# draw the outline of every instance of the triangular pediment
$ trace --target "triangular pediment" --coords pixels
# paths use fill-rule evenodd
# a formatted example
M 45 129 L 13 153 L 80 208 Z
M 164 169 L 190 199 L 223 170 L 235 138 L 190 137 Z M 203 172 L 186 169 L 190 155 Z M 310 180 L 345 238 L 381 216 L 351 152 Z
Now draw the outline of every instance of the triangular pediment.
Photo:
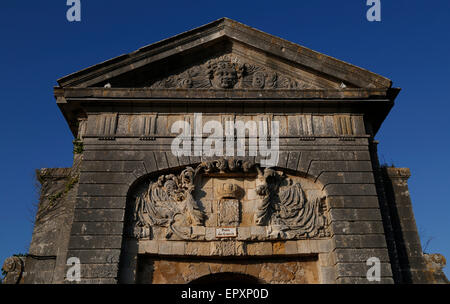
M 151 66 L 141 71 L 134 71 L 116 78 L 109 79 L 108 83 L 113 87 L 140 87 L 152 89 L 294 89 L 298 90 L 307 89 L 337 89 L 344 85 L 341 80 L 326 78 L 312 71 L 308 71 L 288 63 L 242 46 L 238 48 L 234 42 L 233 47 L 224 47 L 219 51 L 212 54 L 198 53 L 194 56 L 185 55 L 181 58 L 172 58 L 168 62 Z
M 154 44 L 142 48 L 132 53 L 115 58 L 62 78 L 58 82 L 61 87 L 103 87 L 163 89 L 285 89 L 308 90 L 359 88 L 391 88 L 391 81 L 381 76 L 263 32 L 226 18 L 222 18 L 211 23 Z

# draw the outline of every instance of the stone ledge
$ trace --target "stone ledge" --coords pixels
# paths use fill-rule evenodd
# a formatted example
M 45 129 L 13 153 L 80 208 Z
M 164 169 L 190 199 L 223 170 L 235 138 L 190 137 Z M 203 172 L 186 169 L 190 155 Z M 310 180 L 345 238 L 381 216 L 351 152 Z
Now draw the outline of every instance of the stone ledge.
M 42 180 L 56 178 L 64 178 L 70 176 L 71 173 L 73 169 L 71 168 L 41 168 L 43 169 L 38 169 L 37 172 Z
M 365 265 L 367 263 L 336 263 L 336 272 L 338 277 L 355 277 L 359 276 L 361 277 L 365 277 L 367 272 L 372 266 Z M 380 262 L 380 271 L 381 277 L 392 277 L 392 271 L 390 263 L 386 263 Z
M 193 226 L 183 226 L 183 229 L 190 231 L 193 238 L 190 242 L 215 241 L 223 241 L 226 239 L 231 240 L 255 242 L 260 241 L 280 242 L 285 241 L 299 241 L 312 240 L 305 237 L 298 237 L 291 239 L 286 238 L 284 239 L 269 235 L 268 226 L 254 226 L 232 227 L 236 228 L 237 234 L 235 237 L 216 237 L 216 228 L 225 228 L 214 226 L 215 227 Z M 152 240 L 173 242 L 176 241 L 185 241 L 180 237 L 173 235 L 170 240 L 165 238 L 168 229 L 164 227 L 152 227 L 153 233 Z M 104 222 L 104 220 L 97 218 L 95 213 L 81 219 L 81 215 L 76 218 L 76 222 Z M 122 209 L 93 209 L 104 217 L 107 213 L 123 211 Z M 322 240 L 328 240 L 328 237 L 324 237 L 320 238 L 318 237 L 313 240 L 321 241 Z M 122 218 L 118 217 L 114 222 L 123 222 Z M 142 239 L 142 241 L 147 241 L 150 239 Z M 89 210 L 85 208 L 86 212 Z
M 377 281 L 371 281 L 373 282 L 368 281 L 366 277 L 341 277 L 336 279 L 336 283 L 341 284 L 394 284 L 394 281 L 392 277 L 381 277 L 379 282 Z
M 276 241 L 270 241 L 248 242 L 236 240 L 210 241 L 173 241 L 149 240 L 139 241 L 138 254 L 148 254 L 170 256 L 203 256 L 207 257 L 216 256 L 293 256 L 331 253 L 333 249 L 331 239 L 324 240 Z
M 386 167 L 384 169 L 388 176 L 392 178 L 401 178 L 408 179 L 411 175 L 410 169 L 408 168 L 398 168 Z
M 317 100 L 310 99 L 339 99 L 341 102 L 346 99 L 350 100 L 367 99 L 371 98 L 383 100 L 390 90 L 385 88 L 379 89 L 356 88 L 338 89 L 311 89 L 303 90 L 291 89 L 287 90 L 279 89 L 264 89 L 265 98 L 261 98 L 261 90 L 257 89 L 236 89 L 230 90 L 222 89 L 185 89 L 177 88 L 176 90 L 172 89 L 121 88 L 83 88 L 67 87 L 65 88 L 55 88 L 55 96 L 61 97 L 70 103 L 77 102 L 85 98 L 94 99 L 98 99 L 95 101 L 107 101 L 112 98 L 121 98 L 125 103 L 129 100 L 133 100 L 138 101 L 143 100 L 156 102 L 162 99 L 178 98 L 170 102 L 190 102 L 202 101 L 206 99 L 211 102 L 225 102 L 227 103 L 244 101 L 249 102 L 253 101 L 258 103 L 272 101 L 277 102 L 278 100 L 291 101 L 299 103 L 312 103 L 317 104 Z

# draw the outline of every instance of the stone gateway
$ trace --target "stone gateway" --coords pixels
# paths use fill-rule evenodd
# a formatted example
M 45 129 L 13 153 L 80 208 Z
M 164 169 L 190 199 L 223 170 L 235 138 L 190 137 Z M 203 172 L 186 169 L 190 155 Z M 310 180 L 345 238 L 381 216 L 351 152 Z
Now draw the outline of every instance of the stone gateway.
M 74 162 L 71 168 L 40 169 L 36 174 L 42 187 L 32 240 L 28 255 L 10 257 L 4 262 L 5 283 L 72 283 L 67 276 L 69 258 L 80 260 L 80 283 L 192 283 L 209 282 L 294 283 L 429 283 L 448 282 L 441 270 L 446 261 L 441 255 L 423 255 L 408 191 L 409 168 L 385 168 L 378 163 L 375 135 L 392 107 L 399 91 L 389 79 L 225 18 L 203 26 L 61 78 L 54 90 L 56 101 L 74 136 Z M 220 132 L 224 138 L 214 150 L 240 149 L 247 152 L 231 156 L 224 153 L 206 154 L 201 145 L 215 130 L 207 123 L 215 121 L 222 125 L 243 126 Z M 263 162 L 268 155 L 252 154 L 262 140 L 278 155 L 276 165 L 268 166 Z M 371 257 L 379 260 L 379 279 L 368 281 L 368 261 Z M 182 153 L 173 153 L 173 142 L 184 134 L 189 138 L 190 146 Z M 189 129 L 182 134 L 172 132 L 172 126 L 179 121 Z M 265 131 L 253 133 L 249 121 L 264 127 Z M 204 131 L 197 139 L 195 129 Z

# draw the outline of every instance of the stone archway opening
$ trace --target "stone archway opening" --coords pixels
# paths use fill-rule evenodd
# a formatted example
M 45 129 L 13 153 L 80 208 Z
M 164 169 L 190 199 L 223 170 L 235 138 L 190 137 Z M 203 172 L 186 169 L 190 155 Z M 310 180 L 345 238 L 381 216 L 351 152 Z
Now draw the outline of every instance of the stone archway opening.
M 246 274 L 237 273 L 229 272 L 222 273 L 218 273 L 206 275 L 193 280 L 188 284 L 262 284 L 263 282 L 259 279 L 253 276 Z
M 141 283 L 163 284 L 167 283 L 186 284 L 206 275 L 221 274 L 204 279 L 231 282 L 236 281 L 258 283 L 246 277 L 222 273 L 247 274 L 267 283 L 315 283 L 319 281 L 317 259 L 319 247 L 304 245 L 310 241 L 326 241 L 329 236 L 327 216 L 326 195 L 319 184 L 297 172 L 289 172 L 283 169 L 264 168 L 250 160 L 218 158 L 210 161 L 205 161 L 194 167 L 176 168 L 139 179 L 129 190 L 125 229 L 126 236 L 121 257 L 121 281 L 133 281 Z
M 214 259 L 210 257 L 203 256 L 191 257 L 178 257 L 147 255 L 138 255 L 137 279 L 137 283 L 142 284 L 232 284 L 316 284 L 320 282 L 319 277 L 319 268 L 317 256 L 316 255 L 288 257 L 289 256 L 271 257 L 254 257 L 228 258 Z

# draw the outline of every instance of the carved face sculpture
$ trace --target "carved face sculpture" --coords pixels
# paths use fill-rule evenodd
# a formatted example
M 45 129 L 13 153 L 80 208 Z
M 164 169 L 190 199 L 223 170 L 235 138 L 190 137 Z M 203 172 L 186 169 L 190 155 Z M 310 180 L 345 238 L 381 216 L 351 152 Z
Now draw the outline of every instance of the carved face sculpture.
M 237 73 L 235 68 L 232 63 L 226 62 L 219 62 L 215 68 L 214 70 L 213 77 L 213 83 L 216 87 L 223 88 L 232 88 L 236 84 L 237 78 Z

